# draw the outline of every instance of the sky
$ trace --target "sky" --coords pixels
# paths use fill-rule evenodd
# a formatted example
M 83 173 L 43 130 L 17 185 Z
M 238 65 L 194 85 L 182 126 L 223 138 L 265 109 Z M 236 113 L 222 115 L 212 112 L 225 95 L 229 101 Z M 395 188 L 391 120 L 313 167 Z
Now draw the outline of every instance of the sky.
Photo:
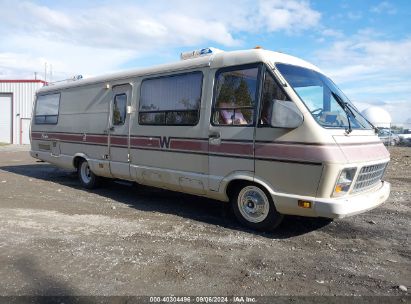
M 373 106 L 384 107 L 391 115 L 394 123 L 399 124 L 408 121 L 411 125 L 411 1 L 345 0 L 231 0 L 185 1 L 181 0 L 119 1 L 110 0 L 28 1 L 0 0 L 0 79 L 33 79 L 35 71 L 43 80 L 45 63 L 49 71 L 47 79 L 55 81 L 69 78 L 80 74 L 87 77 L 123 70 L 177 61 L 181 52 L 212 46 L 227 51 L 253 48 L 258 45 L 266 49 L 279 51 L 302 58 L 316 65 L 339 86 L 360 110 Z

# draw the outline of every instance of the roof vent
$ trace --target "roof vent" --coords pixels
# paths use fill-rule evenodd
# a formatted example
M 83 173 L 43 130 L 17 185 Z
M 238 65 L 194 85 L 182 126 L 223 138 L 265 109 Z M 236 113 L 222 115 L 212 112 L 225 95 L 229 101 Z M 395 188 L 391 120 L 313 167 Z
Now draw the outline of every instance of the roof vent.
M 180 55 L 180 59 L 183 60 L 196 58 L 206 56 L 210 56 L 210 55 L 218 53 L 223 52 L 223 50 L 211 47 L 207 47 L 209 48 L 205 48 L 192 51 L 184 52 L 183 51 Z
M 76 75 L 74 76 L 73 76 L 72 80 L 75 81 L 83 79 L 83 76 L 81 75 Z

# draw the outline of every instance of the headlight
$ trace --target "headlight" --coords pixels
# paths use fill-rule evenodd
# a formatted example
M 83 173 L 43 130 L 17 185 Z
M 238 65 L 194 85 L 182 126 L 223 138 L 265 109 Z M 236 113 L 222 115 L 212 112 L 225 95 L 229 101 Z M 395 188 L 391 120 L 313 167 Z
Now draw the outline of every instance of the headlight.
M 355 176 L 355 175 L 357 168 L 347 168 L 343 170 L 342 170 L 338 178 L 334 188 L 333 195 L 335 197 L 345 195 L 349 190 Z

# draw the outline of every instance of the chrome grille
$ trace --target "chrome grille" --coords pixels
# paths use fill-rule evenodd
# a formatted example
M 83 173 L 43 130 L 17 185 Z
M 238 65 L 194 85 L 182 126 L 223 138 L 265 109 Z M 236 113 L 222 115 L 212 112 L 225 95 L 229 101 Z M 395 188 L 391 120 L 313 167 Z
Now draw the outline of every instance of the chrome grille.
M 363 191 L 369 189 L 373 187 L 380 182 L 384 173 L 387 163 L 381 163 L 383 164 L 379 164 L 362 167 L 359 173 L 357 178 L 353 189 L 352 192 L 356 192 Z

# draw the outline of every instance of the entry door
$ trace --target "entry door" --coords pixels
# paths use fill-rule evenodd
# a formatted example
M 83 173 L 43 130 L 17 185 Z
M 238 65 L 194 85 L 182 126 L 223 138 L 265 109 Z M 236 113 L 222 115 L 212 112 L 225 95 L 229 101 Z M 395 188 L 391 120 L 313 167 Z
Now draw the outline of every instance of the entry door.
M 12 143 L 12 95 L 8 94 L 1 94 L 0 97 L 0 143 Z
M 258 102 L 260 72 L 261 68 L 260 64 L 253 64 L 220 69 L 216 72 L 215 81 L 214 96 L 210 129 L 209 130 L 209 188 L 214 191 L 218 191 L 222 180 L 231 174 L 241 172 L 250 176 L 254 176 L 254 135 L 256 115 L 256 106 Z
M 20 138 L 21 144 L 30 144 L 30 133 L 29 135 L 30 129 L 30 119 L 28 118 L 21 118 L 21 140 Z
M 130 178 L 129 157 L 129 126 L 130 116 L 127 112 L 127 107 L 131 105 L 132 86 L 128 84 L 114 86 L 112 90 L 113 94 L 110 106 L 109 150 L 110 170 L 113 177 L 128 179 Z

